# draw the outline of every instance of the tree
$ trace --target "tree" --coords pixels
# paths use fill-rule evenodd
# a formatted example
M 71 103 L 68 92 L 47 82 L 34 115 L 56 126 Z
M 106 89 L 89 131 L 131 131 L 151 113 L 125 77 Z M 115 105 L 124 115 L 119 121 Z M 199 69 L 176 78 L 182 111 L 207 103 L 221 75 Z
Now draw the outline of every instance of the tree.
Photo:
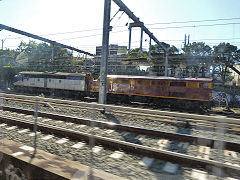
M 29 43 L 21 42 L 17 49 L 18 53 L 23 53 L 28 59 L 28 64 L 32 70 L 43 71 L 68 71 L 70 66 L 70 60 L 72 55 L 71 52 L 66 49 L 61 48 L 56 46 L 54 47 L 46 43 L 39 43 L 39 44 L 34 41 L 29 41 Z M 52 48 L 54 48 L 54 56 L 52 59 Z
M 194 42 L 192 43 L 183 47 L 185 48 L 182 48 L 183 52 L 183 57 L 184 61 L 186 64 L 186 72 L 188 75 L 189 76 L 198 77 L 200 72 L 202 77 L 205 77 L 206 73 L 206 72 L 210 73 L 210 67 L 212 63 L 212 57 L 211 59 L 212 52 L 213 52 L 211 47 L 203 42 Z
M 164 70 L 165 66 L 164 61 L 165 63 L 166 54 L 165 50 L 160 46 L 157 43 L 156 45 L 152 45 L 150 49 L 151 51 L 151 62 L 153 65 L 153 67 L 152 68 L 156 75 L 163 75 Z M 176 63 L 172 63 L 172 62 L 177 61 L 179 62 L 178 57 L 179 59 L 179 50 L 174 46 L 172 46 L 164 42 L 161 42 L 163 46 L 167 49 L 168 49 L 167 55 L 168 55 L 169 64 L 174 64 L 172 65 L 171 65 L 171 69 L 175 69 L 176 67 Z
M 207 45 L 203 42 L 194 42 L 189 45 L 187 45 L 182 49 L 184 53 L 182 53 L 186 55 L 199 56 L 208 56 L 212 54 L 212 48 L 208 45 Z
M 134 59 L 143 58 L 147 58 L 147 52 L 146 51 L 142 51 L 142 53 L 140 52 L 140 48 L 136 48 L 131 50 L 130 51 L 129 55 L 127 55 L 127 59 Z
M 216 70 L 218 74 L 218 76 L 220 76 L 222 81 L 222 85 L 225 85 L 226 82 L 231 80 L 230 73 L 228 70 L 228 67 L 240 62 L 240 50 L 236 48 L 238 47 L 233 45 L 232 45 L 229 43 L 220 43 L 219 45 L 215 46 L 214 47 L 214 62 L 215 66 L 214 71 Z
M 7 66 L 12 64 L 13 65 L 15 61 L 16 55 L 17 57 L 17 52 L 14 50 L 6 49 L 4 50 L 0 50 L 0 66 Z
M 220 43 L 219 45 L 215 46 L 214 47 L 214 71 L 213 73 L 219 75 L 217 76 L 221 78 L 221 82 L 223 89 L 223 91 L 226 92 L 226 86 L 225 88 L 226 83 L 232 81 L 233 77 L 231 76 L 231 72 L 229 71 L 229 67 L 232 68 L 233 68 L 234 65 L 239 63 L 240 61 L 240 50 L 236 48 L 238 47 L 233 45 L 232 45 L 229 43 Z M 236 99 L 234 98 L 236 94 L 235 90 L 231 88 L 231 89 L 229 92 L 232 98 L 230 99 Z M 230 110 L 228 104 L 228 103 L 226 100 L 228 110 Z
M 19 70 L 16 66 L 17 64 L 15 60 L 18 53 L 14 50 L 6 49 L 2 50 L 0 50 L 0 74 L 1 88 L 3 88 L 8 87 L 12 80 L 15 74 L 17 74 Z
M 151 50 L 151 54 L 153 55 L 157 55 L 164 54 L 165 52 L 163 48 L 157 44 L 156 45 L 152 45 L 150 49 Z M 164 42 L 160 42 L 162 43 L 164 47 L 168 49 L 168 55 L 177 54 L 179 53 L 179 50 L 174 46 L 175 45 L 171 46 L 168 44 Z

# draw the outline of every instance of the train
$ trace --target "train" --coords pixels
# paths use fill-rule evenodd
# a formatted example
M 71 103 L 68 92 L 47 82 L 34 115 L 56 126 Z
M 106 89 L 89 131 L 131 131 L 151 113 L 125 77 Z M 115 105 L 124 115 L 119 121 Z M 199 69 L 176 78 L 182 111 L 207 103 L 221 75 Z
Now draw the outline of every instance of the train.
M 138 102 L 159 105 L 159 106 L 164 105 L 176 107 L 182 107 L 195 109 L 196 108 L 210 108 L 212 105 L 212 90 L 213 80 L 209 78 L 178 78 L 172 77 L 150 76 L 117 75 L 107 75 L 107 99 L 110 101 L 133 102 Z M 13 83 L 14 89 L 21 91 L 27 92 L 56 94 L 57 95 L 71 95 L 82 98 L 88 96 L 97 97 L 99 89 L 99 84 L 100 78 L 95 78 L 89 74 L 77 73 L 47 72 L 21 72 L 15 76 Z

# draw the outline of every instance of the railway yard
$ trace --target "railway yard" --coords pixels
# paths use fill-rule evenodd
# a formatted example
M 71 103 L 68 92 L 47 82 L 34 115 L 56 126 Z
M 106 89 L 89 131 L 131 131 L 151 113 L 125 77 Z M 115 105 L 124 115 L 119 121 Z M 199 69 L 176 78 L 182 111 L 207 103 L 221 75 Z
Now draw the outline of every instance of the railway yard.
M 5 139 L 20 143 L 32 150 L 30 154 L 33 153 L 33 147 L 48 153 L 59 156 L 74 163 L 75 162 L 103 171 L 120 178 L 133 179 L 172 179 L 207 179 L 238 179 L 240 170 L 239 153 L 240 142 L 239 138 L 240 128 L 240 123 L 238 118 L 221 116 L 215 114 L 203 115 L 178 112 L 157 110 L 142 108 L 111 105 L 102 105 L 95 103 L 91 103 L 76 101 L 63 100 L 55 98 L 43 98 L 34 96 L 18 95 L 1 93 L 1 133 L 3 144 Z M 34 139 L 36 129 L 36 139 Z M 22 155 L 17 155 L 13 153 L 17 157 Z M 37 122 L 37 126 L 33 125 Z
M 3 18 L 0 23 L 0 38 L 1 42 L 0 57 L 0 180 L 206 180 L 240 180 L 240 51 L 239 47 L 240 31 L 239 3 L 229 1 L 218 3 L 174 1 L 162 3 L 161 1 L 131 1 L 115 0 L 93 1 L 53 1 L 45 3 L 41 1 L 12 1 L 0 0 L 0 13 Z M 227 9 L 231 11 L 221 11 Z

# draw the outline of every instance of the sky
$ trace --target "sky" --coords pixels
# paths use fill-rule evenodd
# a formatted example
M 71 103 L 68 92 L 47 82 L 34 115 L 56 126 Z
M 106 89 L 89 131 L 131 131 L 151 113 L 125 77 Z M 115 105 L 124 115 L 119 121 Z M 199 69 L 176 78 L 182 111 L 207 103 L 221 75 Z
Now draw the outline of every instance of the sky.
M 125 4 L 145 25 L 155 36 L 159 40 L 175 46 L 179 48 L 183 47 L 184 35 L 190 35 L 190 43 L 195 42 L 204 42 L 211 46 L 217 45 L 221 42 L 228 42 L 240 48 L 240 0 L 143 0 L 122 0 Z M 0 0 L 0 23 L 9 26 L 34 34 L 72 46 L 91 53 L 95 53 L 96 46 L 102 45 L 102 33 L 104 6 L 104 0 Z M 127 15 L 121 12 L 114 16 L 119 8 L 112 0 L 111 13 L 113 30 L 110 33 L 110 44 L 128 45 L 128 28 L 127 23 L 131 22 Z M 15 49 L 21 41 L 27 42 L 33 39 L 2 30 L 0 33 L 0 40 L 4 40 L 4 48 Z M 139 47 L 140 41 L 140 28 L 134 28 L 132 34 L 132 47 L 135 48 Z M 149 38 L 145 33 L 144 37 L 143 47 L 147 49 Z

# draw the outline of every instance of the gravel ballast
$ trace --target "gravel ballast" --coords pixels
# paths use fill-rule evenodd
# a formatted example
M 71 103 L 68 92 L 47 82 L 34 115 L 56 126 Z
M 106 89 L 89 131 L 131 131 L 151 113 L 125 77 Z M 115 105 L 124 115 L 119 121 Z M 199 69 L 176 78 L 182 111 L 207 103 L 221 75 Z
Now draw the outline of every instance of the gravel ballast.
M 47 142 L 40 139 L 45 134 L 40 134 L 38 137 L 38 148 L 51 153 L 62 156 L 71 160 L 78 161 L 83 164 L 87 165 L 91 165 L 96 168 L 130 179 L 146 179 L 146 177 L 150 179 L 168 178 L 169 179 L 191 179 L 192 168 L 180 165 L 176 173 L 173 174 L 164 172 L 163 169 L 166 163 L 165 161 L 155 160 L 150 168 L 139 165 L 139 161 L 144 157 L 137 156 L 133 154 L 128 154 L 124 153 L 123 157 L 117 160 L 109 157 L 113 152 L 111 149 L 105 149 L 101 153 L 101 155 L 96 154 L 94 155 L 93 164 L 91 164 L 90 149 L 87 145 L 79 150 L 69 148 L 76 142 L 70 140 L 64 144 L 61 145 L 54 143 L 61 138 L 55 136 Z M 162 122 L 157 118 L 148 117 L 115 113 L 109 113 L 103 114 L 98 111 L 82 109 L 80 108 L 76 109 L 60 107 L 54 107 L 54 108 L 39 106 L 39 111 L 54 113 L 71 116 L 82 117 L 98 120 L 123 124 L 146 128 L 147 128 L 180 133 L 211 138 L 216 138 L 221 137 L 221 135 L 213 131 L 196 127 L 186 128 L 181 123 L 175 124 L 167 122 Z M 94 133 L 97 135 L 123 140 L 139 144 L 139 140 L 144 145 L 158 148 L 158 138 L 148 136 L 144 136 L 132 133 L 116 131 L 110 133 L 106 133 L 107 129 L 97 128 L 95 126 Z M 7 127 L 1 127 L 3 134 L 9 139 L 31 146 L 33 146 L 33 138 L 28 136 L 27 133 L 23 135 L 18 134 L 16 130 L 3 130 Z M 190 144 L 186 150 L 178 147 L 179 141 L 171 141 L 164 149 L 195 156 L 199 155 L 199 146 L 193 145 Z M 47 124 L 49 124 L 89 133 L 91 132 L 91 128 L 89 126 L 79 127 L 76 124 L 66 123 L 62 121 L 53 121 L 55 120 L 44 121 L 46 118 L 38 118 L 38 121 Z M 8 101 L 3 103 L 5 105 L 34 110 L 34 105 L 32 105 Z M 238 135 L 229 133 L 225 135 L 223 139 L 229 141 L 240 142 Z M 226 162 L 240 164 L 240 161 L 230 157 L 223 160 Z M 219 158 L 219 151 L 211 150 L 211 159 Z M 16 116 L 21 117 L 27 120 L 34 120 L 33 116 L 20 116 L 16 114 Z M 207 175 L 208 179 L 216 179 L 216 177 L 204 171 Z M 10 112 L 1 112 L 1 114 L 10 115 Z M 239 154 L 237 151 L 237 155 L 239 158 Z

